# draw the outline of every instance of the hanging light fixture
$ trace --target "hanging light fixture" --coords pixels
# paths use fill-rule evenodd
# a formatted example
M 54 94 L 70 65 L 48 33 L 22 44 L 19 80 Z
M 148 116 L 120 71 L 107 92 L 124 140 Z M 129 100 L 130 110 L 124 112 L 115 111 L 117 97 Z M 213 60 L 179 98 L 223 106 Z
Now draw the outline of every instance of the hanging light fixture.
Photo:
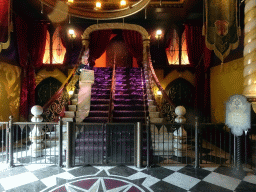
M 126 6 L 127 3 L 126 0 L 121 0 L 120 3 L 121 6 Z
M 102 2 L 98 1 L 97 0 L 95 8 L 98 9 L 102 8 L 101 7 L 101 3 Z
M 73 0 L 68 0 L 68 3 L 73 3 L 75 1 Z

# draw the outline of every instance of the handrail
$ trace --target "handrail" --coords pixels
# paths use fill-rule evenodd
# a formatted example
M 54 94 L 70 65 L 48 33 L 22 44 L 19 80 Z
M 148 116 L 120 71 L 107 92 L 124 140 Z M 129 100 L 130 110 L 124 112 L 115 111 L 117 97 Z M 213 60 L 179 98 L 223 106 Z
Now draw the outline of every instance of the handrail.
M 155 73 L 152 63 L 150 54 L 148 54 L 148 65 L 153 78 L 152 78 L 159 89 L 162 93 L 163 96 L 169 104 L 175 108 L 176 107 L 172 100 L 169 97 L 166 92 L 162 87 Z
M 61 86 L 51 98 L 43 107 L 44 115 L 46 115 L 46 119 L 52 121 L 53 121 L 57 120 L 57 116 L 64 112 L 62 107 L 66 105 L 68 101 L 65 101 L 70 99 L 70 96 L 66 97 L 65 95 L 66 95 L 64 91 L 65 89 L 69 89 L 70 87 L 72 90 L 75 84 L 78 80 L 78 76 L 75 76 L 75 74 L 78 68 L 81 63 L 81 59 L 85 48 L 83 46 L 78 57 L 78 62 L 72 70 L 68 77 Z M 49 118 L 50 114 L 54 111 L 57 115 L 50 115 L 53 117 Z M 61 105 L 61 107 L 56 107 L 56 103 L 54 104 L 55 100 L 57 103 L 57 105 Z M 56 112 L 57 110 L 57 114 Z
M 143 95 L 143 104 L 145 115 L 145 124 L 147 124 L 147 119 L 146 104 L 146 100 L 145 95 L 146 94 L 145 91 L 144 83 L 145 85 L 144 81 L 145 79 L 143 77 L 143 68 L 141 68 L 141 79 L 142 83 Z
M 109 111 L 108 118 L 108 122 L 111 123 L 113 119 L 113 114 L 112 114 L 114 106 L 113 105 L 114 98 L 115 92 L 115 86 L 116 76 L 115 78 L 116 74 L 116 67 L 115 58 L 114 61 L 112 76 L 111 85 L 110 96 Z
M 46 110 L 51 104 L 53 102 L 61 95 L 63 91 L 67 86 L 68 84 L 71 80 L 71 79 L 74 75 L 78 67 L 78 65 L 76 65 L 71 72 L 68 77 L 61 86 L 51 98 L 43 107 L 43 110 Z
M 63 91 L 67 86 L 69 82 L 70 82 L 76 71 L 81 63 L 81 61 L 82 55 L 84 51 L 84 46 L 80 52 L 78 59 L 79 62 L 77 63 L 71 72 L 68 77 L 61 86 L 51 98 L 43 107 L 43 110 L 46 110 L 51 104 L 53 102 L 61 95 Z

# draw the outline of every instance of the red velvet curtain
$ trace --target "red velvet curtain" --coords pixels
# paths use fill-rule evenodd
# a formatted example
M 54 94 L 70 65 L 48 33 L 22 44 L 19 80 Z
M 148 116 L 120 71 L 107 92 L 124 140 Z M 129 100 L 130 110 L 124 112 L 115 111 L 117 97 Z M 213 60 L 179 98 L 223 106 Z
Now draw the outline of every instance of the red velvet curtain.
M 128 50 L 131 54 L 131 55 L 137 59 L 138 66 L 142 66 L 143 56 L 143 46 L 142 37 L 140 33 L 136 31 L 126 30 L 122 30 L 123 38 L 128 48 Z
M 19 57 L 19 63 L 22 69 L 21 80 L 20 106 L 20 114 L 21 120 L 28 120 L 28 116 L 32 107 L 35 103 L 35 69 L 40 67 L 42 64 L 45 47 L 46 39 L 46 25 L 41 23 L 37 24 L 33 24 L 30 29 L 30 27 L 23 19 L 18 16 L 15 16 L 15 26 L 17 41 Z
M 1 0 L 0 3 L 0 42 L 1 42 L 5 43 L 8 39 L 8 27 L 9 23 L 8 21 L 10 20 L 8 20 L 10 8 L 9 7 L 9 0 Z
M 95 60 L 97 59 L 105 52 L 106 48 L 110 41 L 110 37 L 112 33 L 112 30 L 97 30 L 99 31 L 95 31 L 90 34 L 89 54 L 89 60 L 88 58 L 91 67 L 93 67 L 95 64 Z
M 34 106 L 35 104 L 35 90 L 36 86 L 35 79 L 35 69 L 36 69 L 40 68 L 43 64 L 43 59 L 45 51 L 46 40 L 47 28 L 47 24 L 43 23 L 35 23 L 30 31 L 32 32 L 30 42 L 30 61 L 31 61 L 29 74 L 30 82 L 29 88 L 30 90 L 29 95 L 30 93 L 30 106 Z
M 186 24 L 185 27 L 186 39 L 188 56 L 189 60 L 191 66 L 195 67 L 195 100 L 194 105 L 197 112 L 199 116 L 203 117 L 205 119 L 209 119 L 210 115 L 210 91 L 209 74 L 209 70 L 211 59 L 211 52 L 210 50 L 206 48 L 204 36 L 203 38 L 202 33 L 202 26 Z

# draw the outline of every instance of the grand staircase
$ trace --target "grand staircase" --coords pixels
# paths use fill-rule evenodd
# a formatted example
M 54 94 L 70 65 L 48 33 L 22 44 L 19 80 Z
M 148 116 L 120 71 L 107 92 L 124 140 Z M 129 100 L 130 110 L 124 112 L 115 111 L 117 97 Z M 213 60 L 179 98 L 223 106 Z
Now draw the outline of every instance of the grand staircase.
M 147 116 L 150 116 L 151 122 L 162 122 L 162 118 L 159 117 L 159 113 L 155 104 L 152 93 L 148 87 L 145 80 L 143 70 L 142 68 L 133 68 L 117 67 L 115 73 L 115 83 L 112 103 L 110 103 L 112 79 L 112 68 L 94 68 L 94 84 L 92 85 L 91 96 L 91 104 L 89 116 L 84 119 L 83 122 L 90 123 L 109 123 L 109 119 L 113 120 L 110 123 L 131 123 L 142 122 L 142 151 L 144 158 L 146 155 L 146 129 L 145 125 Z M 75 145 L 76 156 L 80 163 L 94 163 L 90 157 L 95 156 L 96 164 L 103 162 L 104 157 L 106 157 L 106 144 L 107 136 L 105 127 L 102 127 L 98 124 L 91 124 L 87 126 L 86 131 L 77 135 Z M 110 148 L 117 150 L 115 155 L 119 156 L 122 161 L 122 151 L 126 151 L 126 147 L 119 152 L 119 146 L 127 145 L 129 147 L 134 145 L 134 133 L 125 130 L 115 128 L 118 133 L 112 133 L 113 137 L 117 137 L 116 143 Z M 75 118 L 76 112 L 77 94 L 75 94 L 69 106 L 69 111 L 66 111 L 64 120 L 66 119 L 70 121 Z M 122 134 L 123 139 L 119 141 L 119 134 Z M 108 113 L 112 104 L 112 114 Z M 130 147 L 130 153 L 135 150 Z M 108 118 L 111 114 L 112 118 Z M 152 148 L 150 152 L 152 155 Z

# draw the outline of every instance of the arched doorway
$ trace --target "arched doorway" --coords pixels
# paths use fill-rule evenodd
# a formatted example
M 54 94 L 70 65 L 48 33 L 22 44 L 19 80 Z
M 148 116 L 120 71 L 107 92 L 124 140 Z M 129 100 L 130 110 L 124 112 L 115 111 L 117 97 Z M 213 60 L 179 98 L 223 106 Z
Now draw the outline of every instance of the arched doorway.
M 181 105 L 185 107 L 187 112 L 186 114 L 187 122 L 189 123 L 194 122 L 194 86 L 188 81 L 182 78 L 177 78 L 168 85 L 165 90 L 167 94 L 174 103 L 177 106 Z
M 116 67 L 132 67 L 133 58 L 130 54 L 127 48 L 123 38 L 122 35 L 122 31 L 120 30 L 115 30 L 116 37 L 112 38 L 106 50 L 106 67 L 112 67 L 115 59 Z
M 48 77 L 40 82 L 37 86 L 35 91 L 36 93 L 36 105 L 44 106 L 45 103 L 55 94 L 57 90 L 61 87 L 62 83 L 58 80 L 52 77 Z
M 141 63 L 146 63 L 148 58 L 147 51 L 149 50 L 150 42 L 150 37 L 147 31 L 142 27 L 138 25 L 133 24 L 119 23 L 106 23 L 102 24 L 98 24 L 92 25 L 85 30 L 82 36 L 82 38 L 83 50 L 87 50 L 89 46 L 90 38 L 90 34 L 95 31 L 102 30 L 114 29 L 129 30 L 136 31 L 140 33 L 142 37 L 143 45 L 143 62 Z

